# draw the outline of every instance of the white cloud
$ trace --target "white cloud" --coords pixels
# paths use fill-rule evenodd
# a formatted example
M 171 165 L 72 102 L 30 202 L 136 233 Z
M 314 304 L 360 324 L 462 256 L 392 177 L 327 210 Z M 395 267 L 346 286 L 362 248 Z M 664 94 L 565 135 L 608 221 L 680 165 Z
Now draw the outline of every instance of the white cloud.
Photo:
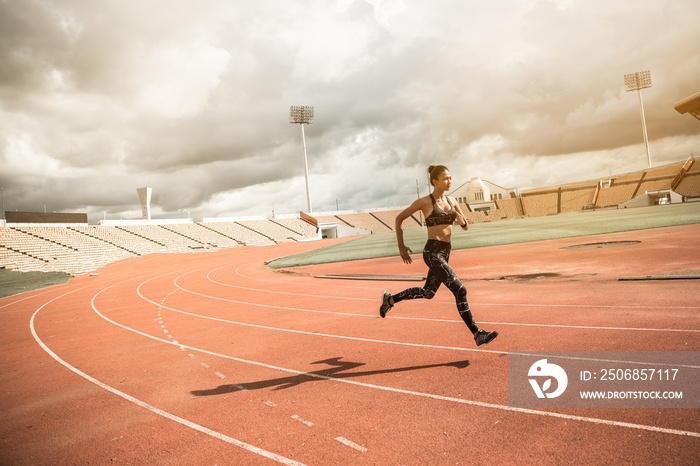
M 60 165 L 57 161 L 41 151 L 36 149 L 29 135 L 19 135 L 10 141 L 4 148 L 5 156 L 5 162 L 10 169 L 12 175 L 20 178 L 30 176 L 39 178 L 44 177 L 50 177 L 56 172 Z
M 147 51 L 137 63 L 138 82 L 142 83 L 135 100 L 135 111 L 150 117 L 177 118 L 195 115 L 206 105 L 212 93 L 219 85 L 223 74 L 226 70 L 230 59 L 230 54 L 224 49 L 215 47 L 201 39 L 183 47 L 183 44 L 160 44 Z
M 476 175 L 506 187 L 531 188 L 644 168 L 638 102 L 634 93 L 624 93 L 622 75 L 651 68 L 653 87 L 643 93 L 653 163 L 667 163 L 700 152 L 697 121 L 672 109 L 673 103 L 699 90 L 700 60 L 700 13 L 693 0 L 533 0 L 478 2 L 403 0 L 257 0 L 213 0 L 205 5 L 184 0 L 121 2 L 63 0 L 59 2 L 0 2 L 0 17 L 7 19 L 0 30 L 0 179 L 8 208 L 33 210 L 45 198 L 53 198 L 66 210 L 89 208 L 92 221 L 103 217 L 103 212 L 138 211 L 135 189 L 146 184 L 154 187 L 154 211 L 175 215 L 183 208 L 202 216 L 284 213 L 306 208 L 299 128 L 287 123 L 289 105 L 315 105 L 317 119 L 306 131 L 314 210 L 340 207 L 349 209 L 408 204 L 415 195 L 415 180 L 423 178 L 426 165 L 437 162 L 448 165 L 457 184 Z

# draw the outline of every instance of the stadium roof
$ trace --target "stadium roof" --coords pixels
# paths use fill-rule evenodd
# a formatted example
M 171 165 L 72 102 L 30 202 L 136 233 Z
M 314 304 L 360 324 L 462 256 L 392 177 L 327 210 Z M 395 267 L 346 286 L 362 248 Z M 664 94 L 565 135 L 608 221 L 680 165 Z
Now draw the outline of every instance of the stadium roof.
M 674 107 L 680 114 L 689 113 L 700 121 L 700 91 L 674 104 Z

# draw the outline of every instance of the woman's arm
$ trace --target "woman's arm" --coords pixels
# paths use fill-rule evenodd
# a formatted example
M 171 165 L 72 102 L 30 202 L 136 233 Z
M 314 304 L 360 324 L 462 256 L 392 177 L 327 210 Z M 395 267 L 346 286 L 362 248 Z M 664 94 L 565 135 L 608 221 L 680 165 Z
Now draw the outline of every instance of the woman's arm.
M 467 219 L 462 210 L 458 202 L 453 198 L 452 197 L 453 204 L 455 208 L 457 215 L 457 220 L 462 229 L 466 231 L 469 228 Z
M 404 221 L 416 212 L 422 209 L 426 202 L 426 198 L 420 198 L 415 201 L 408 207 L 398 214 L 395 220 L 395 229 L 398 247 L 401 258 L 407 264 L 411 264 L 412 260 L 410 256 L 412 252 L 404 243 L 402 225 Z

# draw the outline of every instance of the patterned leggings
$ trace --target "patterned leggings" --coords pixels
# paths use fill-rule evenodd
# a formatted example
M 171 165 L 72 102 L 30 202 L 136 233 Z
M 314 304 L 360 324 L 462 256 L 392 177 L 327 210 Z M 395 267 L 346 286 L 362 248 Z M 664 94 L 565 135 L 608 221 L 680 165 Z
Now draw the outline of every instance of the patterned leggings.
M 423 251 L 423 258 L 429 270 L 424 286 L 407 289 L 393 296 L 394 303 L 406 300 L 423 298 L 432 299 L 441 284 L 445 284 L 455 297 L 458 312 L 472 333 L 477 332 L 478 328 L 472 316 L 467 300 L 467 290 L 448 263 L 452 243 L 429 239 L 426 244 Z

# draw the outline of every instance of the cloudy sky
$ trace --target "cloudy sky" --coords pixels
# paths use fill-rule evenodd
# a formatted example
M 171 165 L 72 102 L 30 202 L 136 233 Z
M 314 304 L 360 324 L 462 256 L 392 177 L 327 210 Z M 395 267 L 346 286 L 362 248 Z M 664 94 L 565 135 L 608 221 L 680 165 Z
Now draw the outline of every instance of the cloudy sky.
M 425 167 L 436 162 L 448 165 L 457 184 L 477 176 L 505 187 L 534 188 L 645 169 L 646 163 L 637 92 L 625 92 L 623 74 L 650 69 L 653 86 L 642 93 L 654 166 L 700 154 L 700 121 L 674 111 L 672 104 L 700 90 L 700 4 L 695 0 L 45 0 L 0 0 L 0 179 L 6 210 L 88 212 L 91 224 L 101 219 L 139 218 L 138 186 L 153 187 L 153 218 L 238 216 L 283 214 L 307 210 L 300 126 L 288 123 L 290 105 L 315 106 L 315 122 L 305 127 L 313 211 L 407 205 L 416 197 L 416 179 L 420 180 L 421 195 L 426 195 Z

